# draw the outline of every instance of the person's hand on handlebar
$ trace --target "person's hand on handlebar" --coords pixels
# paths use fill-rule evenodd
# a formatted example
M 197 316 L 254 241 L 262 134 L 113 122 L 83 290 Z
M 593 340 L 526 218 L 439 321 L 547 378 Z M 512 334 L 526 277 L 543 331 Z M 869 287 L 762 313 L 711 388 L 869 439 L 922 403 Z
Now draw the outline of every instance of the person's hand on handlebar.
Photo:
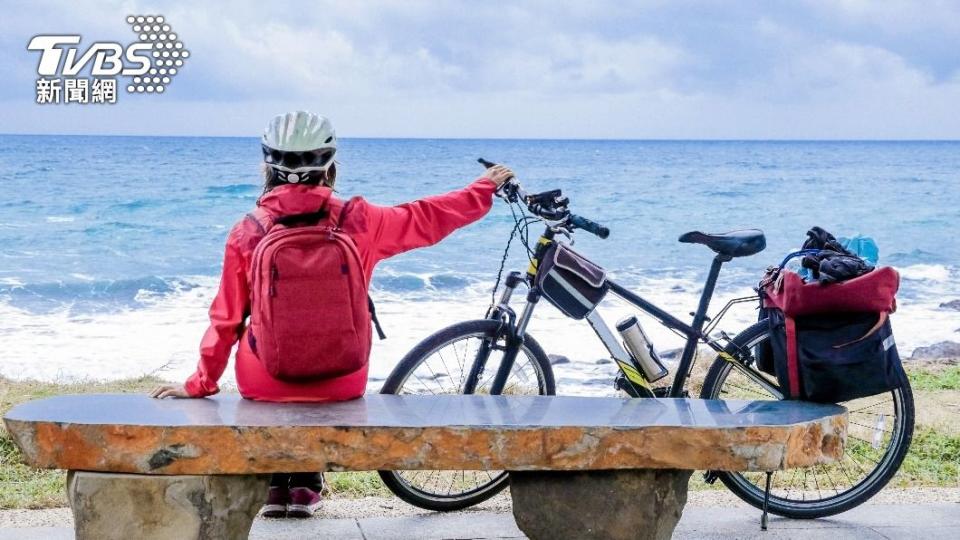
M 514 172 L 508 167 L 501 165 L 495 165 L 485 170 L 487 171 L 479 178 L 487 178 L 493 181 L 498 188 L 510 179 L 514 177 Z

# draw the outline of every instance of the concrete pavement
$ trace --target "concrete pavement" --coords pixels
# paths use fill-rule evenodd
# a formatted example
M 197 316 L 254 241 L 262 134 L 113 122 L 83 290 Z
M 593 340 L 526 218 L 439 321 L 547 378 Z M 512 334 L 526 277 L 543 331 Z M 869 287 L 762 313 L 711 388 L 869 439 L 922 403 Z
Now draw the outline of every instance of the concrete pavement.
M 782 539 L 921 539 L 928 540 L 960 538 L 960 503 L 937 503 L 933 504 L 868 504 L 832 518 L 813 520 L 790 520 L 771 516 L 769 530 L 763 533 L 759 526 L 760 513 L 752 508 L 687 507 L 674 536 L 679 539 L 750 538 L 767 540 Z M 293 520 L 271 520 L 257 519 L 250 538 L 276 540 L 316 538 L 372 540 L 385 539 L 484 539 L 525 538 L 517 528 L 510 513 L 483 511 L 466 511 L 450 514 L 424 514 L 394 517 L 387 517 Z M 0 540 L 63 540 L 72 538 L 72 528 L 61 527 L 29 527 L 0 529 Z

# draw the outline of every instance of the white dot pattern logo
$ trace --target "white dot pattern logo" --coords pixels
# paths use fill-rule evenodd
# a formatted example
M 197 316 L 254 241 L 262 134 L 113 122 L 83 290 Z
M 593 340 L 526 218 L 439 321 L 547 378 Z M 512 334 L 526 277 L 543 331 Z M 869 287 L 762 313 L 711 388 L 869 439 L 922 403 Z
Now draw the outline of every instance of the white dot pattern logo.
M 172 31 L 172 26 L 166 22 L 164 16 L 154 15 L 130 15 L 125 18 L 140 41 L 151 45 L 151 61 L 148 71 L 149 76 L 140 76 L 132 77 L 132 83 L 126 86 L 127 91 L 131 93 L 163 93 L 171 82 L 173 77 L 178 73 L 178 68 L 184 65 L 184 59 L 189 58 L 189 51 L 185 49 L 183 43 L 178 40 L 178 35 Z M 159 73 L 162 77 L 155 76 Z

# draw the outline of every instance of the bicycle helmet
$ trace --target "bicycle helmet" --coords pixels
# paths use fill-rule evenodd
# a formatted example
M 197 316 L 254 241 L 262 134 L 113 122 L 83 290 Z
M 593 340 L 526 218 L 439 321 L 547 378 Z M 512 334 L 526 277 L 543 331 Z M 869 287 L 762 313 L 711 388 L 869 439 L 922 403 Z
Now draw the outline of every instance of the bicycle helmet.
M 261 142 L 265 163 L 273 172 L 275 178 L 284 183 L 301 183 L 323 178 L 334 162 L 337 144 L 336 134 L 329 119 L 319 115 L 305 111 L 295 111 L 274 117 L 265 130 Z

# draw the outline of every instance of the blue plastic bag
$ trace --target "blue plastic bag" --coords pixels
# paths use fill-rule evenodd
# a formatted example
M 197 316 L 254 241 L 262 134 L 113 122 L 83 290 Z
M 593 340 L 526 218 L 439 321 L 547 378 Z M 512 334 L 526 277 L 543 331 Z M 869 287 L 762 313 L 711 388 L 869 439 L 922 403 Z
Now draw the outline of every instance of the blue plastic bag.
M 860 257 L 873 266 L 877 266 L 879 261 L 879 250 L 877 245 L 872 237 L 864 236 L 859 234 L 850 238 L 842 237 L 837 239 L 843 247 Z

